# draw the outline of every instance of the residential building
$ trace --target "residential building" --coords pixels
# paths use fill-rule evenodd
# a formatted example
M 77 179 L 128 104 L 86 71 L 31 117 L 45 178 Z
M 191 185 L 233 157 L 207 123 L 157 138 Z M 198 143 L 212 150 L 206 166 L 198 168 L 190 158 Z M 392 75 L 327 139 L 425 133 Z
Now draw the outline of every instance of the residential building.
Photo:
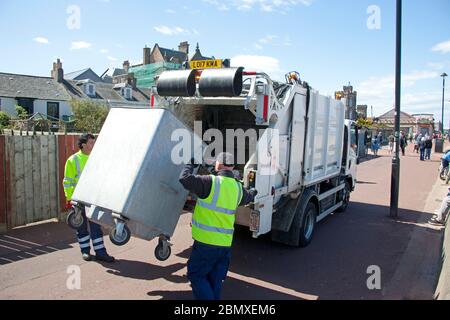
M 30 116 L 36 113 L 51 117 L 53 119 L 62 119 L 72 114 L 71 107 L 69 102 L 71 98 L 65 89 L 62 83 L 58 81 L 58 74 L 55 75 L 56 78 L 34 76 L 28 75 L 4 73 L 0 73 L 0 111 L 4 111 L 13 117 L 17 116 L 15 108 L 16 104 L 22 106 Z M 62 66 L 59 60 L 55 64 L 59 64 L 62 72 Z
M 55 63 L 52 71 L 52 75 L 57 76 L 57 81 L 59 81 L 71 99 L 83 99 L 92 101 L 102 103 L 110 107 L 149 107 L 151 90 L 141 89 L 136 87 L 136 81 L 132 73 L 128 73 L 124 75 L 120 75 L 121 82 L 113 83 L 106 83 L 94 72 L 89 68 L 84 70 L 91 70 L 77 76 L 77 80 L 65 79 L 64 72 L 61 64 L 58 59 L 58 63 Z M 113 77 L 113 82 L 116 80 Z M 99 81 L 91 80 L 94 79 Z M 81 79 L 87 77 L 86 79 Z

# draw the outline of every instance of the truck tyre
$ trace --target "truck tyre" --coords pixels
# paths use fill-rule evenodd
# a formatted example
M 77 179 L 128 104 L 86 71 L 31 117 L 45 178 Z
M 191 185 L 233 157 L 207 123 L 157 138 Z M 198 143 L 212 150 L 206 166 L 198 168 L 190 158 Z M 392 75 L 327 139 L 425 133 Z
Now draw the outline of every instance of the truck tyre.
M 342 190 L 343 194 L 343 202 L 342 206 L 338 209 L 335 211 L 340 212 L 345 212 L 347 208 L 350 201 L 350 197 L 351 189 L 350 185 L 348 181 L 346 181 L 345 184 L 345 188 Z
M 303 212 L 297 212 L 296 216 L 294 219 L 294 223 L 296 223 L 297 219 L 301 220 L 299 231 L 299 242 L 298 247 L 307 247 L 311 242 L 315 231 L 317 216 L 317 209 L 315 204 L 310 201 Z

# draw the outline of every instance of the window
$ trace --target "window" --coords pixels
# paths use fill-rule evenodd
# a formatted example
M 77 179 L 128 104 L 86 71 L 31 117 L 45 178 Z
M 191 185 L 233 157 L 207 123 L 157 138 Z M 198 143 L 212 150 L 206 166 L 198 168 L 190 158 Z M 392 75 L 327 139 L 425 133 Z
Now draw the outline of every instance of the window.
M 85 87 L 85 93 L 89 96 L 93 97 L 96 96 L 95 87 L 95 85 L 93 84 L 86 84 Z
M 49 120 L 55 120 L 60 118 L 59 111 L 59 103 L 57 102 L 47 102 L 47 115 L 49 118 Z
M 17 102 L 18 105 L 23 107 L 27 112 L 29 116 L 33 115 L 34 113 L 34 101 L 33 99 L 25 98 L 19 98 L 18 97 Z
M 130 88 L 123 88 L 122 91 L 122 95 L 123 95 L 125 99 L 130 100 L 132 99 L 132 89 Z

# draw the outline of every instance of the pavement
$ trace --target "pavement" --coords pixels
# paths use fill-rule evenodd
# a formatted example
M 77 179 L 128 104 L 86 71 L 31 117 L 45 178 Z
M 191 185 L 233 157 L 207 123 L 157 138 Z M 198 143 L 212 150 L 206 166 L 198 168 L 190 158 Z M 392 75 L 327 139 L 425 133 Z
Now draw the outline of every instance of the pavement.
M 364 160 L 358 167 L 358 183 L 346 212 L 333 215 L 319 223 L 311 246 L 303 249 L 292 248 L 271 242 L 269 234 L 254 240 L 248 228 L 237 226 L 229 275 L 223 286 L 223 300 L 297 300 L 338 299 L 365 300 L 388 299 L 404 300 L 415 299 L 433 299 L 442 262 L 443 227 L 429 225 L 427 221 L 438 207 L 446 192 L 446 186 L 438 179 L 439 155 L 433 155 L 431 161 L 421 162 L 410 146 L 401 161 L 399 216 L 395 219 L 389 218 L 391 167 L 391 157 L 386 150 L 381 150 L 378 157 Z M 16 229 L 0 237 L 0 299 L 106 299 L 191 300 L 192 296 L 186 273 L 186 265 L 192 243 L 190 232 L 190 212 L 181 216 L 172 240 L 172 256 L 165 262 L 156 261 L 153 251 L 158 241 L 146 241 L 134 238 L 124 247 L 116 247 L 105 236 L 105 245 L 118 261 L 113 264 L 82 261 L 73 231 L 63 223 L 52 222 Z M 370 290 L 367 284 L 372 274 L 369 269 L 374 266 L 379 268 L 381 288 Z M 74 276 L 80 272 L 81 288 L 74 288 Z

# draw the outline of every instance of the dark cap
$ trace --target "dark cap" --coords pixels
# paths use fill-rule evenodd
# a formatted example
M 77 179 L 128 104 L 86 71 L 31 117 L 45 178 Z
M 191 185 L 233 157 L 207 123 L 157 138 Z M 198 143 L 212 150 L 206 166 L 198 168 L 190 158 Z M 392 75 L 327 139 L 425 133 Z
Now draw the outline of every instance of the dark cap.
M 234 166 L 234 157 L 231 153 L 227 153 L 220 153 L 217 158 L 216 161 L 220 164 L 231 167 Z

